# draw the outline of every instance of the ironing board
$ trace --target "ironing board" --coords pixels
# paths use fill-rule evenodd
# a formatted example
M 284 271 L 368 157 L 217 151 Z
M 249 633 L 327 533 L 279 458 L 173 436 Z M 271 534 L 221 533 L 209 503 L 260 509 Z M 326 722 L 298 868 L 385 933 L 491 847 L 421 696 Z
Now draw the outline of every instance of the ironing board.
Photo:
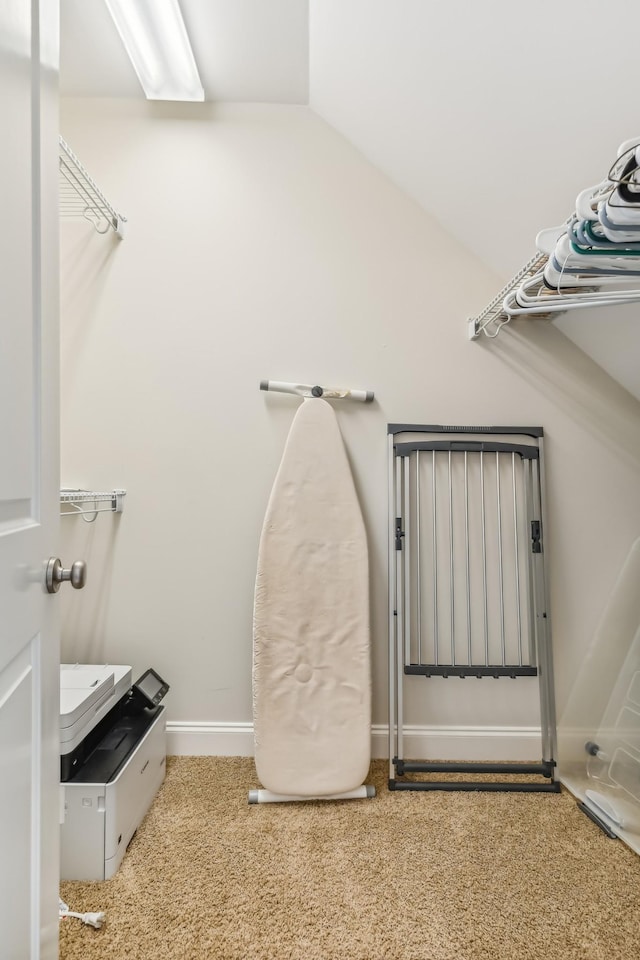
M 324 399 L 306 399 L 297 410 L 270 497 L 260 540 L 254 606 L 253 691 L 255 759 L 258 776 L 265 789 L 250 792 L 249 802 L 373 796 L 374 788 L 362 785 L 370 765 L 370 713 L 371 691 L 367 541 L 364 525 L 350 469 L 334 410 Z

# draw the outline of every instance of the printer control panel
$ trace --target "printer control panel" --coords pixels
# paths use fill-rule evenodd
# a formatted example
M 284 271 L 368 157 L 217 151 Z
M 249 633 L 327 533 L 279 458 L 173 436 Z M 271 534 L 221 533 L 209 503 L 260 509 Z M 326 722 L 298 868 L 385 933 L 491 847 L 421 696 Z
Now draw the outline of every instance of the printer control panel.
M 145 707 L 156 707 L 164 697 L 170 688 L 168 683 L 166 683 L 154 669 L 150 668 L 132 685 L 132 693 L 138 702 L 142 702 Z

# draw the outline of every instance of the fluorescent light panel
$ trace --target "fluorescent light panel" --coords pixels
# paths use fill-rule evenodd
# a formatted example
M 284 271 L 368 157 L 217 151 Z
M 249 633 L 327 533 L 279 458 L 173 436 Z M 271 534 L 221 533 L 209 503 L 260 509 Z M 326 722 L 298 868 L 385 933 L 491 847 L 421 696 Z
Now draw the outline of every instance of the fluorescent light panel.
M 179 5 L 177 0 L 105 0 L 147 98 L 156 100 L 204 101 L 204 93 Z

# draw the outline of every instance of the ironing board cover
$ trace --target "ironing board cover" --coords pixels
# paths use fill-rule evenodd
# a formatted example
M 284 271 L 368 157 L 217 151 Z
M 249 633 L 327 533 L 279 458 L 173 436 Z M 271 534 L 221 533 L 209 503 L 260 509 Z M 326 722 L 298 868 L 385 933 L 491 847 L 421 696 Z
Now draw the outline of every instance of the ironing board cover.
M 363 783 L 370 764 L 370 702 L 371 698 L 368 569 L 366 533 L 351 473 L 334 410 L 325 400 L 305 400 L 296 413 L 270 497 L 260 540 L 254 609 L 253 694 L 255 761 L 261 785 L 274 792 L 304 796 L 320 796 L 352 790 Z

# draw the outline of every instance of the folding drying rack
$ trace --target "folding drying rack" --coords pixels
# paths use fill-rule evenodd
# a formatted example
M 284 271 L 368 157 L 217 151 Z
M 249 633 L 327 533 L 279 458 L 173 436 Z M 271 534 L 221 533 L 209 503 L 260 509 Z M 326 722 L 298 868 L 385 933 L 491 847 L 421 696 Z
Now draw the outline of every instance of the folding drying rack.
M 396 790 L 494 790 L 559 792 L 560 784 L 555 778 L 556 729 L 547 581 L 544 563 L 544 489 L 543 428 L 535 427 L 417 425 L 389 423 L 389 789 Z M 537 677 L 539 687 L 542 758 L 540 763 L 439 762 L 408 760 L 403 756 L 403 707 L 405 682 L 412 677 L 506 678 Z M 520 774 L 537 774 L 541 780 L 397 779 L 411 773 Z

